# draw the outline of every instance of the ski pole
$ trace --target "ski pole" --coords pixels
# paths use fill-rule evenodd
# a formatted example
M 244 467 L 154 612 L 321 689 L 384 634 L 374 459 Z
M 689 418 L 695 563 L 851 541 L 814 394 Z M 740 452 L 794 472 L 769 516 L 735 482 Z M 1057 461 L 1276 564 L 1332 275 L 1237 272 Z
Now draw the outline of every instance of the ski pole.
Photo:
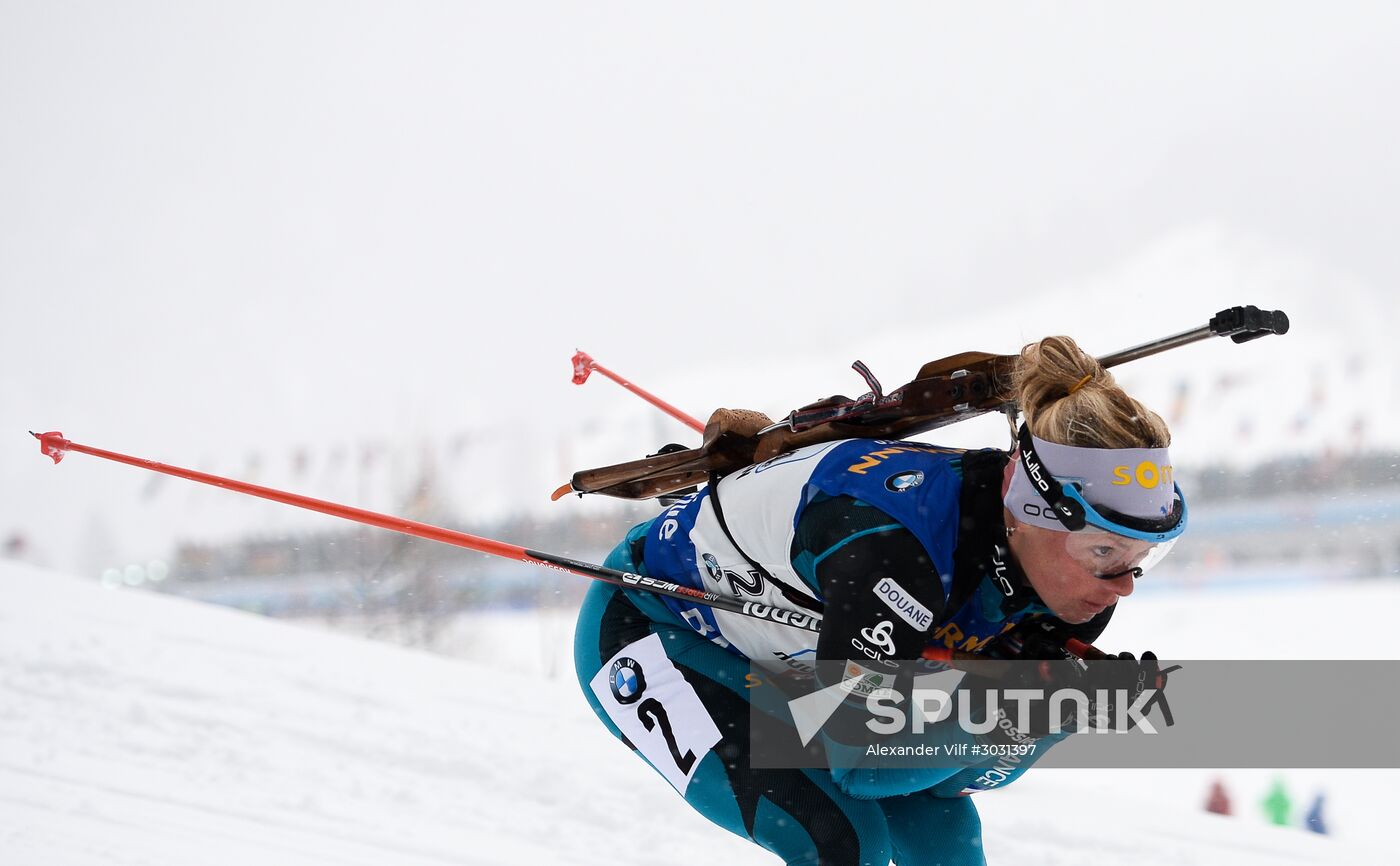
M 402 518 L 140 458 L 72 442 L 56 431 L 40 434 L 30 432 L 40 443 L 41 452 L 58 464 L 69 450 L 333 516 L 372 526 L 509 559 L 571 573 L 608 583 L 698 604 L 815 633 L 820 631 L 822 615 L 745 601 L 659 579 L 581 561 L 496 540 Z M 924 651 L 923 658 L 948 662 L 980 659 L 976 654 L 930 647 Z M 1073 639 L 1066 643 L 1074 654 L 1082 658 L 1106 657 L 1100 650 Z
M 611 371 L 599 364 L 586 353 L 577 349 L 572 359 L 574 373 L 572 380 L 575 385 L 584 385 L 593 369 L 647 401 L 672 417 L 702 434 L 706 426 L 696 419 Z
M 58 464 L 67 452 L 73 451 L 266 499 L 405 534 L 469 549 L 496 556 L 576 574 L 619 586 L 623 586 L 814 632 L 820 631 L 821 615 L 740 600 L 650 577 L 613 569 L 458 531 L 249 483 L 130 456 L 69 441 L 60 432 L 30 433 L 40 441 L 41 452 Z

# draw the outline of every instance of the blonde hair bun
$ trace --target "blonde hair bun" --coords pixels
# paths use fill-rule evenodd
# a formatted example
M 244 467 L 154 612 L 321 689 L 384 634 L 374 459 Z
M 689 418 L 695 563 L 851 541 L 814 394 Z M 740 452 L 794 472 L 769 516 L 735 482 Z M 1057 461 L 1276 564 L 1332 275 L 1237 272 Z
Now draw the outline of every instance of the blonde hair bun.
M 1013 376 L 1012 389 L 1032 434 L 1047 441 L 1079 447 L 1122 448 L 1167 447 L 1170 443 L 1170 431 L 1162 419 L 1124 391 L 1117 383 L 1111 373 L 1067 336 L 1051 336 L 1023 347 Z

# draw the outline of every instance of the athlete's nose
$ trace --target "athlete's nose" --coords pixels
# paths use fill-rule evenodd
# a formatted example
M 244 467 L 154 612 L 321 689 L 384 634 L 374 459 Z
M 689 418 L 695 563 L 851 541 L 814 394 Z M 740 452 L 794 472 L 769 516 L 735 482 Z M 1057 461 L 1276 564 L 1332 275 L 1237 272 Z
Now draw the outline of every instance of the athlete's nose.
M 1136 569 L 1129 569 L 1112 578 L 1101 579 L 1102 583 L 1108 587 L 1121 598 L 1131 595 L 1135 588 L 1135 578 L 1138 573 Z

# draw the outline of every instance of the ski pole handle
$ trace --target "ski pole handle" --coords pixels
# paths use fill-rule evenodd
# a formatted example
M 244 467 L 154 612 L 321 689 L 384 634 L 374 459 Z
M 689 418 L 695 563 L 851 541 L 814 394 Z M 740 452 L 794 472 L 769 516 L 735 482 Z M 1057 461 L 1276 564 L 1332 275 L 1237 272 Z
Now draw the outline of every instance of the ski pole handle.
M 586 353 L 577 349 L 572 359 L 574 384 L 581 385 L 586 382 L 591 372 L 595 370 L 697 432 L 704 434 L 705 427 L 703 423 L 679 409 L 599 364 Z

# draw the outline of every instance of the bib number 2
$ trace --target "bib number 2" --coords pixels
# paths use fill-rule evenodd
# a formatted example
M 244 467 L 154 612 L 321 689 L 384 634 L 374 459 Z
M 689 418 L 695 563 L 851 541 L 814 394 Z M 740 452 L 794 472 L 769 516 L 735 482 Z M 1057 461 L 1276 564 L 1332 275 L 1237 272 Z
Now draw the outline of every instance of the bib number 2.
M 696 760 L 694 752 L 689 750 L 682 755 L 664 707 L 655 698 L 648 698 L 639 705 L 637 715 L 649 732 L 659 724 L 671 756 L 680 772 L 689 775 Z
M 591 689 L 612 722 L 636 748 L 680 793 L 684 794 L 704 754 L 720 741 L 721 734 L 694 689 L 666 655 L 659 635 L 651 635 L 625 647 L 599 669 L 590 682 Z

